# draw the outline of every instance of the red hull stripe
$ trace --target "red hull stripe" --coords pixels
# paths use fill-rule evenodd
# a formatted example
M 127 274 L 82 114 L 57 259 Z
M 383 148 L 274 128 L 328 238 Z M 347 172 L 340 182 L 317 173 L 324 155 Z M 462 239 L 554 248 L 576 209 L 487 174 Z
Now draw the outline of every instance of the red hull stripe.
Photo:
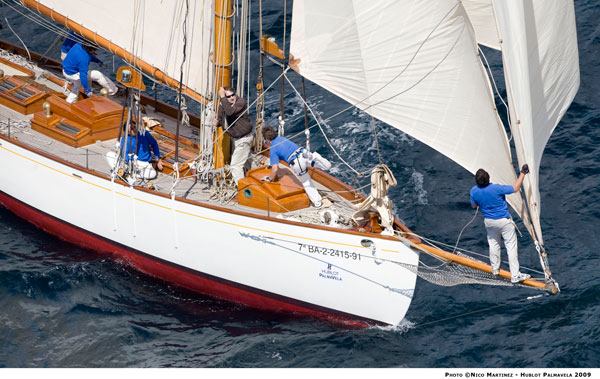
M 118 256 L 124 259 L 137 269 L 145 273 L 179 285 L 190 290 L 260 309 L 272 311 L 287 311 L 295 314 L 306 315 L 353 327 L 361 328 L 376 325 L 386 325 L 384 323 L 334 310 L 265 291 L 204 273 L 164 260 L 126 246 L 90 232 L 64 221 L 28 205 L 0 190 L 0 203 L 15 214 L 47 232 L 73 244 L 102 253 L 106 253 Z

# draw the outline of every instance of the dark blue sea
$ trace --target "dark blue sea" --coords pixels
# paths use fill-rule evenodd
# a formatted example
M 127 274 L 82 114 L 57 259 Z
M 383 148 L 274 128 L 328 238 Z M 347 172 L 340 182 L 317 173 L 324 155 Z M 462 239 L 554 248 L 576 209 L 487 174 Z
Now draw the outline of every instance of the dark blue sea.
M 573 104 L 551 138 L 543 156 L 541 170 L 542 224 L 551 267 L 562 291 L 556 297 L 525 289 L 471 285 L 441 287 L 419 279 L 411 306 L 402 327 L 352 330 L 315 319 L 260 311 L 190 292 L 139 272 L 107 256 L 66 243 L 38 229 L 4 209 L 0 209 L 0 367 L 330 367 L 481 368 L 502 367 L 547 368 L 600 367 L 600 99 L 600 6 L 596 0 L 575 0 L 582 84 Z M 383 161 L 391 167 L 400 185 L 391 191 L 398 216 L 417 233 L 454 245 L 460 232 L 473 216 L 467 193 L 473 184 L 473 176 L 440 154 L 403 133 L 376 122 Z M 370 117 L 358 111 L 349 111 L 327 122 L 327 132 L 341 155 L 362 172 L 378 162 Z M 19 44 L 8 26 L 12 27 L 32 51 L 45 52 L 56 35 L 4 6 L 0 8 L 2 24 L 0 38 Z M 317 113 L 325 119 L 348 104 L 307 81 L 307 97 Z M 483 221 L 480 216 L 463 231 L 459 246 L 486 254 L 487 249 Z M 279 12 L 282 1 L 264 1 L 264 32 L 282 39 L 284 18 Z M 304 129 L 303 109 L 288 85 L 285 106 L 288 136 Z M 352 183 L 353 177 L 335 157 L 316 128 L 312 131 L 312 147 L 334 161 L 334 175 Z M 539 269 L 539 259 L 527 235 L 519 238 L 520 261 L 523 266 Z M 258 5 L 253 1 L 252 14 L 252 88 L 256 80 L 258 24 Z M 273 124 L 279 111 L 279 96 L 275 90 L 267 99 L 267 122 Z M 264 81 L 269 85 L 282 71 L 268 62 Z M 491 53 L 489 57 L 497 69 L 499 58 Z M 170 101 L 174 97 L 161 90 L 160 97 Z M 109 71 L 113 60 L 105 54 L 106 66 Z M 292 73 L 296 85 L 301 80 Z

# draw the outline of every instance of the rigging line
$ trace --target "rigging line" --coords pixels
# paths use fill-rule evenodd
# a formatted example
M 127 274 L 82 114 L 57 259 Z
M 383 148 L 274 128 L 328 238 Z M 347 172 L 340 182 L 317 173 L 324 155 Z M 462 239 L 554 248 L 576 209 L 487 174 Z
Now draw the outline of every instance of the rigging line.
M 265 236 L 258 237 L 254 236 L 248 234 L 248 237 L 254 240 L 258 239 L 257 241 L 270 244 L 303 256 L 325 264 L 330 265 L 357 277 L 389 290 L 407 296 L 402 290 L 394 288 L 378 282 L 372 279 L 366 277 L 357 273 L 344 268 L 337 265 L 307 254 L 301 252 L 285 246 L 276 243 L 268 240 L 270 239 L 277 240 L 277 239 Z M 366 255 L 358 254 L 362 257 L 369 258 Z M 295 244 L 299 244 L 298 242 L 294 242 L 288 241 Z
M 472 223 L 475 219 L 478 213 L 479 207 L 478 205 L 477 207 L 474 214 L 472 218 L 461 230 L 457 239 L 456 243 L 452 252 L 453 254 L 455 253 L 459 243 L 461 237 L 466 227 Z
M 11 5 L 6 1 L 2 2 L 5 4 L 17 13 L 28 19 L 39 26 L 45 29 L 58 35 L 66 38 L 70 38 L 75 37 L 74 40 L 79 43 L 86 46 L 93 46 L 107 52 L 113 53 L 97 45 L 92 43 L 85 38 L 77 34 L 71 36 L 62 28 L 57 26 L 42 16 L 34 12 L 32 9 L 26 8 L 26 12 L 21 11 Z M 11 0 L 20 6 L 23 5 L 17 1 L 19 0 Z
M 247 70 L 248 74 L 247 79 L 247 103 L 249 103 L 251 98 L 250 84 L 251 62 L 251 54 L 252 50 L 251 48 L 251 44 L 248 44 L 247 49 L 248 50 L 247 55 Z M 246 41 L 251 40 L 251 16 L 252 14 L 251 1 L 247 1 L 247 12 L 246 10 L 247 18 L 247 34 Z
M 284 120 L 285 116 L 284 108 L 285 96 L 285 85 L 284 87 L 285 81 L 283 77 L 281 78 L 280 95 L 280 108 L 279 123 L 278 132 L 282 135 L 284 134 L 284 130 L 283 130 L 285 122 Z M 283 43 L 282 48 L 284 60 L 285 60 L 286 44 L 287 17 L 287 0 L 283 0 Z M 285 70 L 284 65 L 282 67 L 282 74 Z
M 168 72 L 167 68 L 170 62 L 170 58 L 178 53 L 172 54 L 172 52 L 174 49 L 174 42 L 179 39 L 175 37 L 176 30 L 177 18 L 179 13 L 179 9 L 176 4 L 172 9 L 170 30 L 169 31 L 169 37 L 167 43 L 163 69 L 164 72 Z M 182 6 L 184 4 L 178 3 Z
M 424 241 L 429 245 L 433 247 L 439 248 L 438 244 L 439 245 L 449 248 L 453 246 L 448 244 L 438 241 L 413 233 L 409 233 L 403 232 L 401 233 L 407 235 L 412 235 L 417 237 Z M 469 250 L 461 248 L 457 248 L 456 250 L 461 253 L 468 256 L 469 254 L 482 258 L 486 258 L 489 256 L 484 254 L 479 253 Z
M 380 257 L 376 257 L 368 254 L 359 254 L 361 259 L 365 258 L 366 259 L 389 262 L 390 263 L 394 263 L 400 265 L 404 267 L 412 267 L 416 269 L 419 266 L 406 263 Z M 300 245 L 304 245 L 304 244 L 294 241 L 282 239 L 274 237 L 268 236 L 262 236 L 264 239 L 268 239 L 287 243 Z M 280 245 L 276 246 L 284 247 Z M 328 261 L 324 263 L 329 263 Z M 299 253 L 303 255 L 305 254 Z M 287 248 L 290 249 L 292 248 Z
M 13 29 L 10 24 L 7 18 L 5 16 L 4 18 L 7 25 L 11 31 L 19 40 L 27 52 L 28 56 L 29 56 L 29 60 L 32 60 L 29 50 L 23 41 L 19 36 Z
M 371 116 L 371 121 L 373 128 L 374 138 L 376 145 L 377 152 L 379 163 L 380 164 L 382 164 L 383 163 L 381 157 L 377 134 L 375 121 L 373 116 Z
M 439 245 L 449 248 L 453 246 L 443 242 L 434 240 L 417 234 L 415 233 L 401 232 L 402 235 L 411 235 L 419 238 L 424 241 L 429 245 L 436 248 L 440 249 Z M 457 248 L 455 249 L 467 256 L 471 255 L 486 259 L 490 256 L 469 250 L 460 248 Z M 530 267 L 521 266 L 522 268 L 534 273 L 539 274 L 543 274 L 543 272 Z M 509 263 L 505 260 L 503 260 L 502 263 Z M 471 257 L 469 257 L 475 259 L 477 258 Z
M 323 122 L 326 122 L 349 110 L 349 109 L 356 108 L 357 106 L 381 91 L 401 76 L 411 65 L 422 48 L 429 40 L 432 35 L 440 26 L 445 19 L 459 6 L 460 2 L 457 2 L 440 20 L 425 38 L 421 43 L 405 67 L 394 77 L 380 88 L 363 99 L 348 107 L 323 120 Z M 462 34 L 462 30 L 459 35 Z M 384 100 L 386 101 L 390 99 Z
M 528 297 L 523 299 L 510 301 L 504 303 L 489 307 L 457 315 L 421 324 L 417 324 L 418 327 L 420 327 L 444 321 L 446 321 L 473 314 L 479 313 L 497 308 L 503 307 L 509 305 L 515 304 L 533 299 L 530 297 Z
M 39 26 L 64 37 L 69 37 L 69 33 L 62 28 L 51 22 L 42 16 L 34 12 L 32 9 L 26 8 L 26 12 L 21 11 L 4 1 L 3 4 L 6 3 L 7 6 L 17 13 L 28 19 Z M 87 46 L 95 46 L 86 39 L 76 34 L 74 40 Z M 17 0 L 11 0 L 20 6 L 23 5 Z
M 386 262 L 398 265 L 418 275 L 418 266 L 385 258 L 359 253 L 360 258 L 370 259 L 376 261 Z M 431 271 L 449 273 L 445 270 L 438 269 L 447 265 L 448 261 L 443 259 L 439 260 L 443 262 L 438 266 L 434 267 L 426 265 L 420 259 L 419 262 L 421 264 Z M 277 238 L 268 236 L 262 236 L 263 239 L 267 239 L 301 245 L 302 243 Z M 459 274 L 454 273 L 454 275 L 470 279 L 480 280 L 482 277 L 475 275 L 471 275 L 463 273 Z M 373 281 L 360 275 L 344 269 L 338 266 L 334 266 L 343 270 L 368 280 Z M 482 283 L 480 284 L 493 285 L 502 285 L 499 283 L 492 282 L 488 283 Z M 296 252 L 295 250 L 273 243 L 275 245 Z M 303 254 L 302 252 L 298 251 L 297 253 L 311 257 L 310 255 Z M 322 261 L 328 264 L 330 262 Z M 489 279 L 494 280 L 494 277 Z M 386 288 L 390 288 L 387 285 Z M 383 285 L 378 283 L 376 284 Z
M 47 61 L 48 54 L 55 50 L 58 45 L 60 41 L 61 36 L 59 35 L 57 35 L 55 39 L 41 56 L 44 58 L 40 59 L 40 64 L 45 64 Z
M 10 5 L 8 1 L 3 1 L 3 5 L 5 4 L 9 7 L 14 11 L 29 19 L 33 22 L 41 26 L 44 26 L 41 24 L 45 24 L 53 28 L 58 28 L 56 25 L 52 24 L 47 20 L 40 16 L 32 10 L 23 5 L 20 1 L 16 0 L 12 0 L 13 3 L 15 3 L 15 6 Z M 22 8 L 26 11 L 21 11 L 16 8 Z M 24 13 L 30 13 L 28 15 Z
M 385 85 L 362 100 L 322 120 L 325 123 L 350 109 L 354 108 L 359 104 L 379 92 L 398 78 L 408 67 L 416 57 L 417 54 L 425 43 L 442 22 L 458 4 L 457 4 L 445 15 L 427 37 L 421 44 L 405 68 L 397 75 L 385 84 Z M 373 106 L 380 104 L 398 96 L 410 90 L 420 83 L 439 67 L 439 66 L 450 54 L 459 41 L 461 36 L 465 29 L 464 25 L 456 40 L 445 56 L 426 74 L 410 87 L 386 99 L 370 105 L 361 111 L 364 111 Z M 314 115 L 311 108 L 309 107 L 317 124 L 307 128 L 310 129 L 315 126 L 319 126 L 326 140 L 334 152 L 342 162 L 361 177 L 362 177 L 371 171 L 370 170 L 360 173 L 353 168 L 346 162 L 341 157 L 333 147 L 324 132 L 320 124 Z M 287 81 L 293 86 L 290 81 L 286 76 Z M 294 90 L 298 93 L 298 92 L 294 86 Z
M 485 66 L 488 72 L 494 87 L 496 94 L 500 99 L 506 110 L 508 124 L 511 125 L 511 118 L 507 103 L 506 103 L 504 99 L 501 95 L 499 91 L 492 71 L 486 56 L 480 46 L 478 44 L 478 49 L 480 53 L 481 56 L 483 56 L 485 62 Z M 511 134 L 509 138 L 509 143 L 512 139 L 512 131 L 509 127 Z
M 248 113 L 249 115 L 249 110 L 260 98 L 264 97 L 264 96 L 267 92 L 277 81 L 280 78 L 285 75 L 285 74 L 289 69 L 289 67 L 282 73 L 266 88 L 262 94 L 249 105 L 247 107 L 246 112 L 244 112 L 239 116 L 226 128 L 224 128 L 222 132 L 214 139 L 213 138 L 213 143 L 214 143 L 232 126 L 241 118 L 244 113 Z M 254 154 L 257 155 L 259 154 Z
M 177 163 L 179 160 L 179 144 L 180 124 L 180 120 L 182 104 L 183 99 L 181 95 L 182 93 L 183 77 L 184 73 L 184 67 L 187 56 L 186 54 L 187 46 L 187 22 L 189 14 L 189 0 L 185 0 L 185 13 L 183 19 L 182 31 L 183 33 L 183 52 L 182 59 L 180 67 L 180 76 L 178 94 L 179 94 L 177 116 L 176 134 L 175 147 L 175 163 L 174 167 L 178 178 L 179 174 L 178 165 Z
M 387 98 L 372 104 L 361 110 L 365 111 L 372 107 L 388 101 L 397 97 L 409 91 L 414 88 L 431 75 L 448 57 L 460 40 L 460 38 L 466 29 L 466 25 L 463 25 L 463 27 L 457 38 L 448 51 L 440 61 L 428 72 L 420 78 L 414 84 L 403 90 Z
M 194 33 L 196 29 L 196 23 L 199 22 L 202 24 L 204 22 L 202 18 L 202 12 L 199 18 L 197 15 L 198 5 L 196 1 L 194 1 L 192 7 L 192 12 L 189 18 L 190 22 L 192 23 L 191 27 L 191 31 L 188 35 L 190 42 L 188 48 L 188 53 L 190 58 L 187 62 L 185 73 L 185 77 L 188 78 L 187 83 L 191 82 L 191 78 L 192 64 L 193 58 L 196 54 L 194 48 L 196 45 L 194 37 L 198 38 L 196 34 Z M 204 43 L 200 47 L 200 55 L 203 59 L 204 55 Z M 201 33 L 200 41 L 205 34 Z M 201 5 L 204 6 L 204 0 Z
M 26 9 L 26 13 L 17 9 L 6 1 L 2 2 L 9 7 L 14 11 L 38 25 L 51 31 L 61 31 L 62 29 L 51 23 L 46 19 L 39 15 L 29 8 L 25 8 L 21 3 L 16 0 L 11 0 L 19 6 L 19 7 L 23 7 Z
M 410 246 L 436 259 L 443 260 L 448 260 L 448 259 L 440 257 L 419 246 L 415 243 L 404 236 L 413 235 L 418 237 L 425 241 L 427 245 L 431 246 L 437 249 L 440 248 L 437 246 L 428 239 L 420 236 L 414 233 L 411 233 L 396 231 L 397 237 L 402 241 L 406 240 Z
M 322 127 L 312 109 L 306 102 L 298 91 L 286 75 L 283 75 L 293 89 L 298 97 L 299 97 L 311 113 L 323 135 L 328 144 L 337 157 L 350 169 L 360 177 L 362 177 L 366 174 L 359 172 L 355 169 L 348 163 L 344 160 L 333 146 Z
M 223 46 L 225 39 L 224 35 L 227 27 L 226 25 L 227 19 L 222 18 L 222 14 L 223 12 L 227 13 L 226 4 L 225 0 L 215 0 L 215 14 L 212 16 L 215 17 L 215 24 L 217 17 L 219 20 L 219 25 L 218 30 L 215 25 L 215 47 L 213 55 L 213 76 L 214 84 L 213 88 L 215 92 L 218 88 L 223 87 L 224 75 L 225 67 L 218 67 L 218 59 L 222 58 L 224 46 Z M 213 101 L 213 108 L 217 114 L 218 111 L 219 104 L 218 96 L 215 95 Z M 216 5 L 218 1 L 221 14 L 217 15 L 216 12 Z M 218 151 L 222 151 L 220 147 Z M 216 49 L 218 45 L 219 50 Z

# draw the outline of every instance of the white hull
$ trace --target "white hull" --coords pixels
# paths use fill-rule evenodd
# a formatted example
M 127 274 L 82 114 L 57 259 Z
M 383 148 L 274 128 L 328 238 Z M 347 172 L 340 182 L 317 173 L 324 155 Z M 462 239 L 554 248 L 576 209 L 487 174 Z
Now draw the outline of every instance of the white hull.
M 46 222 L 64 224 L 65 233 L 52 231 L 69 241 L 67 230 L 75 228 L 87 235 L 90 241 L 83 244 L 100 251 L 121 255 L 143 271 L 200 291 L 245 304 L 267 309 L 278 309 L 332 316 L 332 319 L 355 320 L 396 325 L 403 319 L 410 305 L 416 281 L 416 274 L 393 262 L 418 266 L 418 253 L 393 238 L 314 227 L 292 222 L 240 213 L 163 196 L 158 194 L 112 182 L 108 179 L 46 157 L 22 147 L 10 140 L 0 139 L 0 158 L 3 168 L 0 190 L 7 206 L 19 215 L 19 206 L 5 199 L 12 198 L 32 208 Z M 363 239 L 372 241 L 375 248 L 362 246 Z M 39 225 L 45 222 L 30 220 Z

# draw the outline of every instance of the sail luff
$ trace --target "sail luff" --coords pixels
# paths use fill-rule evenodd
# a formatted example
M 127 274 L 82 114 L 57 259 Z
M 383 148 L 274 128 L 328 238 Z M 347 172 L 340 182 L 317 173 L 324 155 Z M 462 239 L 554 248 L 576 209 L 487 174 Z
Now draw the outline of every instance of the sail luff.
M 506 199 L 511 206 L 519 215 L 533 240 L 543 241 L 541 237 L 541 230 L 539 227 L 539 218 L 536 226 L 536 218 L 531 213 L 531 209 L 526 206 L 527 202 L 526 189 L 531 187 L 530 183 L 531 171 L 524 180 L 523 188 L 516 194 Z M 507 94 L 508 108 L 510 116 L 510 120 L 518 120 L 514 110 L 514 97 L 512 94 L 512 88 L 509 77 L 505 77 L 506 88 Z M 515 128 L 512 124 L 510 127 L 513 132 L 513 136 L 517 157 L 521 157 L 524 156 L 520 135 L 514 133 Z M 525 163 L 520 163 L 519 167 Z M 518 202 L 516 199 L 518 196 Z
M 32 0 L 19 0 L 23 5 L 40 13 L 76 32 L 110 52 L 122 58 L 131 65 L 141 70 L 156 80 L 165 84 L 173 88 L 178 88 L 179 84 L 179 80 L 175 79 L 154 65 L 147 62 L 121 46 L 118 45 L 106 38 L 64 15 L 47 6 L 43 5 L 40 1 Z M 201 102 L 208 102 L 203 95 L 189 87 L 184 85 L 183 92 L 187 95 Z
M 548 139 L 573 100 L 579 85 L 579 71 L 577 41 L 575 25 L 574 7 L 572 1 L 552 1 L 529 0 L 510 2 L 493 0 L 494 11 L 502 43 L 503 60 L 512 120 L 511 128 L 514 139 L 519 165 L 527 163 L 531 171 L 524 183 L 524 190 L 528 208 L 538 241 L 543 245 L 540 215 L 539 169 L 542 155 Z

